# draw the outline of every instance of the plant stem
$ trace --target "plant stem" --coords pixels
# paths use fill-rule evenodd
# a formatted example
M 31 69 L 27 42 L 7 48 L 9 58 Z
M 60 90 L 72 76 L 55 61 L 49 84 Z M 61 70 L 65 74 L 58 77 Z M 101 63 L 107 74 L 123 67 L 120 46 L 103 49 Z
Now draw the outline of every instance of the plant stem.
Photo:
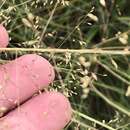
M 128 85 L 130 85 L 130 82 L 125 79 L 113 71 L 106 65 L 102 63 L 99 61 L 96 62 L 106 70 L 112 74 L 114 76 L 119 79 L 123 82 L 127 84 Z
M 41 52 L 56 53 L 64 53 L 68 52 L 71 53 L 86 54 L 84 53 L 89 54 L 94 54 L 109 55 L 107 54 L 112 55 L 130 55 L 130 51 L 118 50 L 109 50 L 95 49 L 54 49 L 46 48 L 48 49 L 36 48 L 0 48 L 0 51 L 5 51 L 5 52 L 9 51 L 7 52 L 11 51 L 15 51 L 28 52 Z
M 71 120 L 75 123 L 77 123 L 81 126 L 88 129 L 89 128 L 91 128 L 93 130 L 97 130 L 97 129 L 91 126 L 87 125 L 84 123 L 74 118 Z
M 110 99 L 108 98 L 98 90 L 95 88 L 93 84 L 91 84 L 92 88 L 92 92 L 93 91 L 98 95 L 110 105 L 123 113 L 130 117 L 130 111 L 128 111 L 124 108 L 118 105 Z
M 85 118 L 86 119 L 99 125 L 103 127 L 108 129 L 109 130 L 117 130 L 113 128 L 108 125 L 105 124 L 93 118 L 86 115 L 75 110 L 73 110 L 73 113 L 80 116 L 81 117 Z

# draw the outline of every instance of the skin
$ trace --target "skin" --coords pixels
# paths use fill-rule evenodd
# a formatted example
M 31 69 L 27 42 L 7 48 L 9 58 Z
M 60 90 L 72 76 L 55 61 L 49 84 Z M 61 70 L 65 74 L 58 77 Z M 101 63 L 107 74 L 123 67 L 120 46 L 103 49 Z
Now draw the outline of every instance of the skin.
M 9 36 L 7 31 L 3 25 L 1 23 L 0 25 L 0 48 L 4 48 L 8 46 L 7 45 L 9 44 Z
M 53 82 L 55 76 L 53 66 L 44 58 L 38 55 L 34 54 L 26 54 L 6 64 L 0 66 L 0 85 L 1 89 L 0 94 L 0 107 L 1 113 L 5 111 L 5 112 L 26 100 L 32 96 L 34 94 L 40 90 L 47 88 L 50 83 Z
M 72 113 L 70 104 L 67 98 L 60 93 L 58 92 L 45 92 L 33 98 L 22 105 L 18 108 L 11 112 L 6 116 L 2 118 L 1 117 L 0 126 L 0 130 L 62 130 L 65 126 L 70 121 Z
M 68 124 L 71 119 L 72 111 L 71 106 L 69 101 L 65 96 L 58 92 L 46 92 L 39 94 L 36 96 L 33 95 L 44 88 L 47 88 L 48 85 L 53 82 L 55 76 L 53 67 L 52 66 L 47 60 L 40 56 L 33 54 L 28 54 L 20 57 L 4 65 L 0 65 L 0 117 L 1 115 L 0 122 L 0 130 L 61 130 Z M 9 41 L 9 37 L 7 32 L 5 28 L 1 25 L 0 26 L 0 47 L 5 47 L 8 45 Z M 7 114 L 3 116 L 8 110 L 8 114 Z M 13 110 L 9 110 L 13 108 L 15 109 Z M 19 106 L 16 108 L 17 104 Z M 21 105 L 19 104 L 24 103 Z

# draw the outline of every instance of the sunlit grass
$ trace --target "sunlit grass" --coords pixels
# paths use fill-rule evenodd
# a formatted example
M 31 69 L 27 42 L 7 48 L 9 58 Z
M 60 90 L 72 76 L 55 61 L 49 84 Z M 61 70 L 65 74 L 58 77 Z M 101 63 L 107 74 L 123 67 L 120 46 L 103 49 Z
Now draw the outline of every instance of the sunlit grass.
M 68 130 L 100 130 L 130 130 L 130 97 L 129 99 L 130 93 L 128 88 L 130 85 L 130 63 L 129 65 L 130 57 L 125 53 L 129 53 L 129 44 L 130 22 L 129 24 L 130 11 L 128 5 L 130 6 L 130 2 L 117 0 L 109 1 L 104 5 L 101 0 L 61 0 L 59 3 L 55 0 L 41 1 L 43 0 L 2 0 L 0 3 L 0 22 L 6 26 L 10 35 L 10 43 L 9 47 L 13 49 L 12 51 L 6 51 L 0 55 L 1 63 L 6 62 L 11 59 L 13 59 L 17 56 L 27 53 L 37 53 L 49 59 L 55 67 L 56 73 L 56 77 L 54 82 L 52 88 L 56 89 L 66 95 L 70 99 L 74 112 L 72 120 L 65 129 Z M 70 51 L 63 50 L 63 52 L 55 53 L 55 49 L 70 49 Z M 78 49 L 87 49 L 89 50 L 83 53 L 79 52 L 84 50 L 73 51 Z M 49 50 L 43 53 L 43 49 L 47 49 Z M 101 53 L 94 54 L 97 50 Z M 36 50 L 25 50 L 31 48 Z M 87 81 L 86 76 L 91 79 Z M 89 51 L 92 49 L 91 54 Z

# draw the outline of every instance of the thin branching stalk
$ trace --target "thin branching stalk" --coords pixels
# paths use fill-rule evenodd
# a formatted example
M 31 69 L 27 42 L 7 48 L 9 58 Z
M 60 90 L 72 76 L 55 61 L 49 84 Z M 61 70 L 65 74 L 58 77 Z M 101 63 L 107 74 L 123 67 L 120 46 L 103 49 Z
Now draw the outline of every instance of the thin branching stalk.
M 14 51 L 29 52 L 41 52 L 56 53 L 64 53 L 68 52 L 71 53 L 86 54 L 84 53 L 89 54 L 95 54 L 110 55 L 130 55 L 130 51 L 118 50 L 109 50 L 95 49 L 54 49 L 46 48 L 48 49 L 36 48 L 0 48 L 0 51 L 6 51 L 4 52 Z
M 108 98 L 97 89 L 96 88 L 92 83 L 91 85 L 93 93 L 94 92 L 99 96 L 110 105 L 118 110 L 123 113 L 130 117 L 130 111 L 129 111 L 122 107 L 116 104 L 115 102 Z
M 56 9 L 58 5 L 58 2 L 56 2 L 56 3 L 53 10 L 52 11 L 50 16 L 44 28 L 39 41 L 38 44 L 38 45 L 41 44 L 42 41 L 48 26 L 50 22 L 51 21 Z
M 112 70 L 106 65 L 102 63 L 99 61 L 97 61 L 97 63 L 110 73 L 117 78 L 128 85 L 130 85 L 130 82 L 124 78 L 122 77 L 118 74 Z
M 73 110 L 73 113 L 85 119 L 95 123 L 109 130 L 117 130 L 108 125 L 97 120 L 91 117 L 80 112 L 75 110 Z
M 76 123 L 80 126 L 88 129 L 89 128 L 93 130 L 99 130 L 95 128 L 84 123 L 77 119 L 73 118 L 72 117 L 72 122 Z
M 106 44 L 111 43 L 113 41 L 118 39 L 119 37 L 120 35 L 125 34 L 130 34 L 130 30 L 128 30 L 124 32 L 119 35 L 119 36 L 115 36 L 111 38 L 105 40 L 93 46 L 93 48 L 99 47 Z

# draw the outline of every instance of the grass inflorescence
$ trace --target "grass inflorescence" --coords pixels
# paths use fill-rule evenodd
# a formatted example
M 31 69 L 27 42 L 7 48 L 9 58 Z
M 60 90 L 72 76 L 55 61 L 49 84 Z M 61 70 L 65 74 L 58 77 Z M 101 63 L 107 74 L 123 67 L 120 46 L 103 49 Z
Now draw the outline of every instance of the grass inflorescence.
M 126 0 L 53 0 L 0 0 L 0 22 L 6 26 L 10 36 L 10 43 L 8 48 L 2 48 L 3 51 L 0 56 L 0 63 L 5 63 L 12 59 L 16 58 L 18 56 L 29 53 L 37 53 L 49 59 L 55 68 L 56 74 L 56 78 L 52 86 L 52 88 L 63 93 L 70 99 L 73 109 L 73 117 L 70 123 L 66 126 L 65 130 L 130 130 L 130 55 L 129 49 L 130 49 L 129 41 L 130 42 L 129 36 L 130 30 L 130 9 L 129 11 L 130 1 Z

